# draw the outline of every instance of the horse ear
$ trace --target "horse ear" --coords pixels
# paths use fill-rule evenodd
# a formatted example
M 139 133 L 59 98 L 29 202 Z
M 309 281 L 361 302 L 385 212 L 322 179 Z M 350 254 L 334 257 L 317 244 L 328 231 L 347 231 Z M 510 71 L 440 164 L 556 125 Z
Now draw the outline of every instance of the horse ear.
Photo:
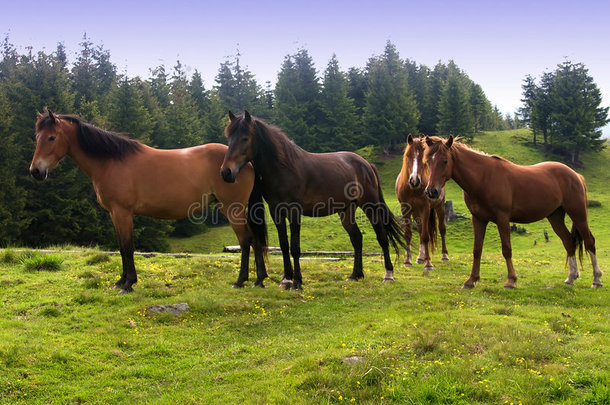
M 54 121 L 54 122 L 58 122 L 59 120 L 56 114 L 51 111 L 51 110 L 47 108 L 47 111 L 50 119 Z
M 425 141 L 428 146 L 432 146 L 434 142 L 433 141 L 429 136 L 425 136 L 424 141 L 425 139 Z
M 445 141 L 445 145 L 448 149 L 449 148 L 452 146 L 454 139 L 453 135 L 450 135 L 448 139 Z
M 229 110 L 228 114 L 231 122 L 234 122 L 236 118 L 236 116 Z
M 250 113 L 246 110 L 244 110 L 244 116 L 247 123 L 250 123 L 251 121 L 251 117 Z
M 409 135 L 408 133 L 407 142 L 410 146 L 412 144 L 414 140 L 413 141 L 413 137 L 410 133 Z
M 41 119 L 43 116 L 43 114 L 38 111 L 36 111 L 37 117 L 37 119 Z

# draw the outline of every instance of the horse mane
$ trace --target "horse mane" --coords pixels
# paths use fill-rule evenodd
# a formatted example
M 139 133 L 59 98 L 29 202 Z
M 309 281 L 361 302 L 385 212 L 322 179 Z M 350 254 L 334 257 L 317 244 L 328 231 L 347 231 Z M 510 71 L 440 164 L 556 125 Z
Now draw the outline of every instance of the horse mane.
M 473 148 L 461 142 L 457 142 L 462 138 L 456 136 L 452 145 L 449 149 L 449 153 L 453 156 L 458 149 L 467 150 L 476 153 L 483 156 L 488 157 L 502 161 L 509 161 L 501 156 L 495 154 L 491 155 Z M 446 139 L 436 136 L 430 136 L 427 138 L 433 141 L 432 145 L 425 145 L 424 152 L 425 156 L 428 156 L 434 154 L 442 148 L 446 148 L 445 143 Z
M 258 148 L 258 154 L 277 163 L 283 167 L 294 167 L 295 163 L 299 158 L 300 153 L 305 151 L 300 147 L 283 132 L 279 127 L 269 124 L 258 118 L 252 116 L 252 121 Z M 239 128 L 240 132 L 248 132 L 248 128 L 249 124 L 243 115 L 227 126 L 227 134 L 232 133 L 235 127 Z
M 139 140 L 132 139 L 123 134 L 101 129 L 83 121 L 81 118 L 73 115 L 61 115 L 55 114 L 57 118 L 62 119 L 77 125 L 77 139 L 80 147 L 89 156 L 102 159 L 121 159 L 130 154 L 140 151 L 142 148 L 142 144 Z M 50 128 L 56 125 L 56 121 L 47 114 L 37 121 L 36 126 L 37 132 L 45 128 Z

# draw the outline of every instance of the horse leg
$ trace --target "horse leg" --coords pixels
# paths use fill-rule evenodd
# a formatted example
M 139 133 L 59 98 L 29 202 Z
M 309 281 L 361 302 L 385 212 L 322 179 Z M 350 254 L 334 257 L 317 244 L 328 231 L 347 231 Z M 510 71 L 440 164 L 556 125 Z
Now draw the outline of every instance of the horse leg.
M 291 237 L 290 248 L 290 252 L 293 258 L 294 264 L 294 272 L 293 279 L 292 290 L 298 291 L 302 290 L 302 277 L 299 260 L 301 252 L 300 249 L 300 214 L 298 214 L 293 216 L 290 220 L 290 227 Z
M 563 244 L 567 254 L 567 261 L 569 265 L 569 272 L 568 277 L 563 283 L 572 285 L 579 276 L 579 274 L 575 255 L 576 245 L 568 229 L 565 225 L 565 211 L 560 207 L 550 215 L 547 218 L 554 231 L 559 237 Z
M 410 205 L 408 208 L 405 204 L 401 204 L 401 209 L 404 223 L 404 227 L 406 246 L 404 265 L 406 267 L 412 267 L 411 257 L 412 253 L 411 252 L 411 244 L 412 236 L 411 219 Z
M 442 261 L 449 261 L 449 257 L 448 252 L 446 245 L 446 230 L 445 215 L 445 211 L 444 200 L 435 208 L 437 216 L 438 226 L 442 244 Z
M 293 272 L 290 257 L 288 238 L 287 234 L 286 219 L 284 215 L 278 214 L 274 216 L 274 222 L 276 226 L 278 233 L 278 237 L 283 258 L 284 270 L 284 277 L 280 283 L 280 287 L 284 289 L 288 289 L 292 286 L 293 282 Z
M 234 288 L 241 288 L 244 286 L 244 282 L 248 280 L 249 276 L 249 256 L 251 243 L 253 238 L 251 233 L 245 224 L 246 223 L 234 222 L 230 219 L 231 227 L 237 236 L 241 250 L 241 260 L 238 278 L 233 285 Z
M 584 243 L 585 248 L 590 257 L 593 269 L 593 279 L 592 288 L 598 288 L 602 286 L 601 277 L 602 277 L 602 273 L 598 263 L 596 255 L 595 240 L 591 232 L 587 221 L 586 208 L 582 212 L 574 213 L 568 212 L 573 222 L 573 226 L 578 230 Z
M 390 218 L 384 218 L 385 215 L 380 211 L 375 209 L 375 210 L 366 209 L 365 212 L 375 231 L 376 232 L 377 240 L 383 251 L 385 271 L 384 282 L 394 282 L 393 273 L 393 266 L 389 252 L 389 243 L 388 236 L 382 222 L 384 220 L 390 221 Z
M 125 293 L 133 291 L 132 285 L 137 283 L 137 277 L 134 260 L 133 222 L 133 217 L 131 213 L 125 210 L 121 210 L 117 209 L 112 211 L 111 216 L 118 238 L 119 247 L 122 259 L 122 276 L 115 284 L 115 288 L 120 289 L 120 293 Z
M 362 241 L 363 239 L 362 234 L 355 220 L 355 205 L 351 203 L 346 210 L 339 214 L 342 224 L 349 236 L 352 245 L 354 249 L 354 261 L 352 274 L 348 278 L 348 280 L 354 281 L 364 277 L 363 271 L 362 254 Z
M 425 255 L 423 240 L 424 224 L 424 220 L 422 211 L 416 215 L 415 221 L 416 219 L 416 224 L 419 237 L 419 248 L 418 255 L 416 259 L 416 264 L 423 264 Z
M 474 235 L 473 258 L 473 263 L 471 273 L 468 279 L 463 284 L 462 288 L 467 289 L 474 288 L 476 282 L 478 282 L 480 278 L 480 264 L 484 239 L 488 221 L 482 220 L 473 215 L 472 220 Z
M 510 222 L 508 218 L 498 219 L 497 225 L 500 236 L 502 248 L 502 254 L 505 259 L 507 267 L 508 274 L 506 284 L 505 282 L 504 288 L 510 289 L 514 289 L 517 280 L 517 276 L 512 262 L 512 249 L 510 237 Z
M 424 270 L 430 271 L 435 269 L 431 262 L 430 253 L 429 255 L 430 233 L 429 225 L 430 217 L 430 209 L 429 205 L 423 209 L 422 214 L 422 224 L 421 229 L 422 231 L 420 235 L 421 239 L 420 242 L 420 246 L 423 247 L 423 256 Z M 420 256 L 422 253 L 420 247 Z M 418 261 L 419 263 L 419 256 Z
M 265 264 L 264 255 L 264 251 L 262 246 L 255 242 L 253 245 L 257 278 L 255 285 L 256 286 L 264 287 L 263 280 L 268 277 Z

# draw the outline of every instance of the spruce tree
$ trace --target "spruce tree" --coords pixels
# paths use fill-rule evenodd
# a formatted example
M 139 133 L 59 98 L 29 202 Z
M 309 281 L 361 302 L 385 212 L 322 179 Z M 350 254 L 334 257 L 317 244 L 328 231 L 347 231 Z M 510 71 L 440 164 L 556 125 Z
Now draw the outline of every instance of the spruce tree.
M 404 141 L 409 133 L 416 133 L 419 114 L 414 96 L 408 87 L 408 75 L 394 45 L 388 41 L 383 55 L 371 58 L 367 65 L 367 83 L 366 104 L 364 110 L 363 123 L 369 137 L 377 144 L 383 145 L 386 154 L 398 143 Z
M 601 128 L 608 123 L 608 107 L 600 107 L 602 100 L 601 92 L 583 64 L 566 61 L 558 66 L 555 72 L 549 96 L 551 103 L 551 132 L 553 146 L 557 147 L 564 151 L 569 157 L 572 165 L 581 165 L 580 156 L 581 152 L 588 150 L 598 151 L 603 148 L 604 141 L 601 137 Z
M 355 107 L 352 100 L 348 96 L 349 83 L 345 73 L 340 71 L 338 60 L 334 54 L 326 68 L 323 80 L 323 86 L 321 94 L 321 100 L 322 118 L 318 126 L 320 143 L 316 147 L 321 151 L 351 150 L 354 149 L 356 144 L 355 133 L 358 123 Z
M 439 113 L 438 132 L 442 135 L 458 135 L 468 139 L 472 139 L 474 132 L 474 123 L 469 101 L 469 91 L 468 84 L 455 64 L 450 62 L 446 81 L 443 87 L 439 103 Z

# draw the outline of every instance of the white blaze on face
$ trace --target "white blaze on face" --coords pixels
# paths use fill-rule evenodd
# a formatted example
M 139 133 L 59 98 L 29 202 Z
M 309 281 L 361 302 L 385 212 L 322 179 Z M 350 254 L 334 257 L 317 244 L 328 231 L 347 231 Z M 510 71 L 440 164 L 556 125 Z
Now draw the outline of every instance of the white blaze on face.
M 419 154 L 420 153 L 416 152 L 414 158 L 413 166 L 412 168 L 412 172 L 409 181 L 413 182 L 411 183 L 415 183 L 417 182 L 418 164 Z

